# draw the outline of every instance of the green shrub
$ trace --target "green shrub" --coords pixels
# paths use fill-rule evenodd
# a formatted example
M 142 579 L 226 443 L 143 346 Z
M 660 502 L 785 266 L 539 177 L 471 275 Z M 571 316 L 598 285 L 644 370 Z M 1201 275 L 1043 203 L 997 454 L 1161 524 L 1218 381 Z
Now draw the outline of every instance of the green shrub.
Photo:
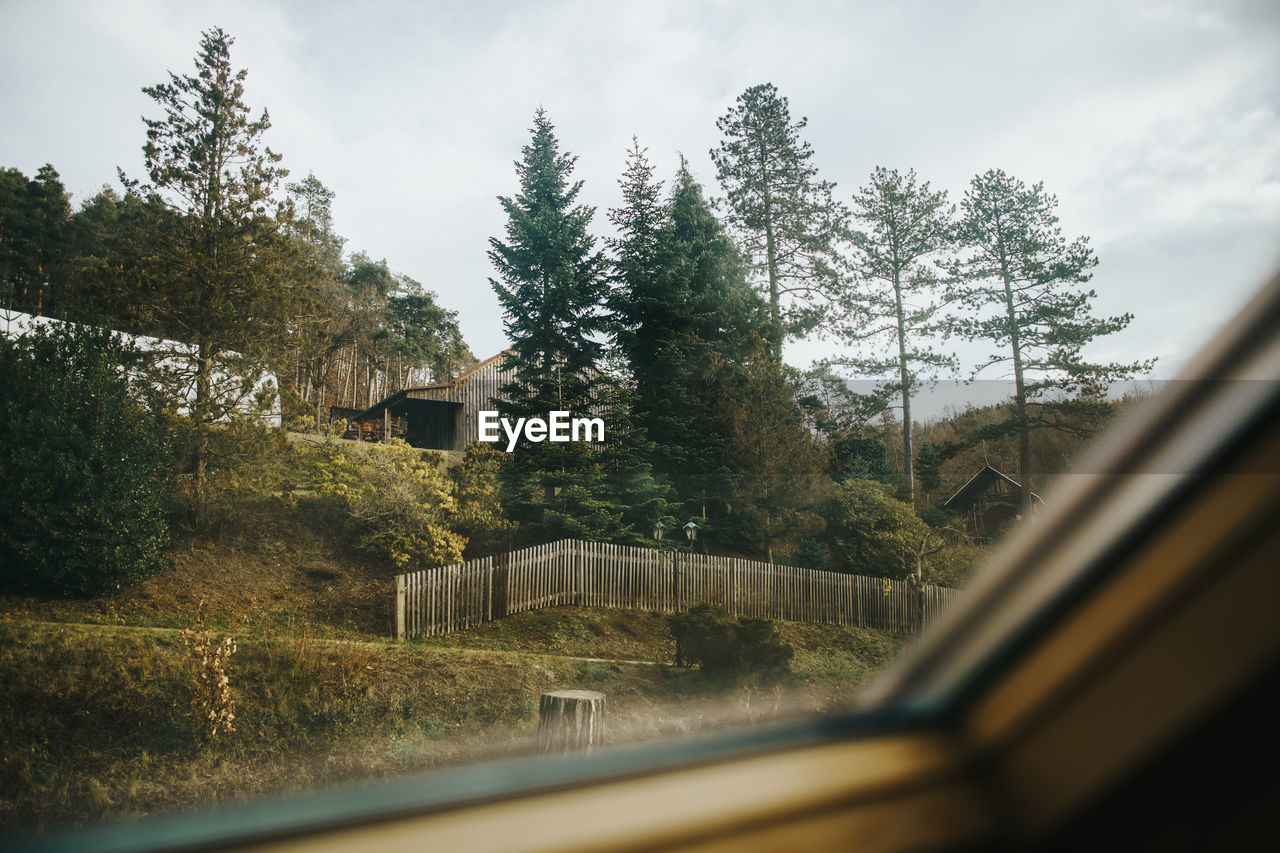
M 451 524 L 457 532 L 467 538 L 466 557 L 472 558 L 496 553 L 509 548 L 514 526 L 505 516 L 499 500 L 498 471 L 507 454 L 487 445 L 473 442 L 465 449 L 462 461 L 447 472 L 453 484 L 456 509 Z
M 457 508 L 449 479 L 437 468 L 434 451 L 420 451 L 397 439 L 386 443 L 361 445 L 351 451 L 330 440 L 309 451 L 315 454 L 311 468 L 315 492 L 338 502 L 344 511 L 356 547 L 401 569 L 444 565 L 461 560 L 467 540 L 448 526 Z
M 255 533 L 254 528 L 261 524 L 263 513 L 258 510 L 265 501 L 289 495 L 298 475 L 290 469 L 290 446 L 284 430 L 268 426 L 252 416 L 234 417 L 227 421 L 206 425 L 203 429 L 207 446 L 207 465 L 202 518 L 199 511 L 195 480 L 196 452 L 200 429 L 186 416 L 168 412 L 171 464 L 177 475 L 170 499 L 170 517 L 174 524 L 200 530 L 205 533 L 240 532 Z
M 779 672 L 787 669 L 794 654 L 793 648 L 781 640 L 772 621 L 767 619 L 729 617 L 724 608 L 703 602 L 684 613 L 669 614 L 666 618 L 677 647 L 677 665 L 688 666 L 698 664 L 705 670 L 714 672 L 759 673 Z
M 130 356 L 120 337 L 106 331 L 69 327 L 36 329 L 16 340 L 0 339 L 0 583 L 9 590 L 67 595 L 93 594 L 148 577 L 161 568 L 168 534 L 161 498 L 166 469 L 163 426 L 134 399 L 124 366 Z
M 911 506 L 888 495 L 881 485 L 867 480 L 853 479 L 837 485 L 834 496 L 827 506 L 826 538 L 830 545 L 832 560 L 838 570 L 865 575 L 902 579 L 915 570 L 916 553 L 920 543 L 928 533 L 927 527 Z

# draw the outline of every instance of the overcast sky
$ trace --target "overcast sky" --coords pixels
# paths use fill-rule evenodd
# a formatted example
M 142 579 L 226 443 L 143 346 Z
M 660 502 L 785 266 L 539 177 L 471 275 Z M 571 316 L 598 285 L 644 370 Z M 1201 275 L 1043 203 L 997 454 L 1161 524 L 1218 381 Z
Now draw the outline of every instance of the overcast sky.
M 997 167 L 1057 194 L 1064 233 L 1089 236 L 1101 261 L 1094 279 L 1098 313 L 1134 312 L 1130 329 L 1092 345 L 1086 354 L 1104 360 L 1160 356 L 1156 375 L 1170 377 L 1280 261 L 1280 2 L 867 3 L 769 2 L 166 3 L 158 1 L 71 3 L 1 1 L 6 48 L 0 55 L 0 164 L 32 174 L 45 162 L 54 164 L 77 203 L 115 180 L 116 166 L 142 176 L 143 117 L 159 111 L 139 89 L 192 69 L 201 30 L 219 25 L 235 37 L 232 62 L 249 70 L 245 98 L 255 110 L 268 107 L 273 125 L 267 138 L 297 180 L 311 172 L 336 192 L 334 223 L 348 244 L 427 284 L 459 316 L 466 341 L 482 359 L 506 344 L 485 250 L 505 224 L 495 196 L 516 190 L 515 161 L 538 104 L 546 107 L 564 149 L 577 155 L 584 200 L 596 206 L 595 233 L 609 233 L 604 211 L 620 202 L 617 182 L 632 135 L 637 135 L 664 177 L 673 174 L 682 151 L 711 195 L 719 193 L 708 152 L 719 140 L 715 122 L 747 86 L 770 81 L 789 99 L 793 117 L 806 116 L 816 165 L 845 201 L 877 165 L 915 171 L 958 201 L 973 174 Z M 839 348 L 821 341 L 792 344 L 786 358 L 799 366 Z

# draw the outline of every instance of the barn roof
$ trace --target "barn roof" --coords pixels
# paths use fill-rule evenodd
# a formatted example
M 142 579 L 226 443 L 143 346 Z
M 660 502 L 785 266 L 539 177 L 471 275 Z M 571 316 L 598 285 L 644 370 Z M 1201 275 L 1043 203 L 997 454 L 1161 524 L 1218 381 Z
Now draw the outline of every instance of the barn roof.
M 1017 490 L 1021 489 L 1020 484 L 1011 478 L 987 464 L 986 465 L 972 477 L 953 495 L 943 505 L 949 507 L 967 507 L 979 501 L 985 494 L 1003 483 Z M 1032 491 L 1033 500 L 1042 504 L 1044 503 L 1041 497 Z
M 505 356 L 510 350 L 506 350 L 480 362 L 458 374 L 447 382 L 398 390 L 351 418 L 356 422 L 381 418 L 384 410 L 402 411 L 412 407 L 437 402 L 458 402 L 450 398 L 450 392 L 461 387 Z

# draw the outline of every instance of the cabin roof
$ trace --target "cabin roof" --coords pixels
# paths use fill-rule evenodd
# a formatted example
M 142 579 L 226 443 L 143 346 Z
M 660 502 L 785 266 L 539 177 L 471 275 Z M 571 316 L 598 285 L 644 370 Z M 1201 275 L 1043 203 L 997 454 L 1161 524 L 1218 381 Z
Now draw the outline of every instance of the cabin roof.
M 455 402 L 442 398 L 426 398 L 418 396 L 426 392 L 446 392 L 470 381 L 474 375 L 505 356 L 511 350 L 505 350 L 480 362 L 458 374 L 447 382 L 401 389 L 384 398 L 365 410 L 354 416 L 351 420 L 356 422 L 370 420 L 376 417 L 380 417 L 385 409 L 401 410 L 418 405 L 425 407 L 440 402 Z
M 981 500 L 991 489 L 1002 483 L 1006 484 L 1017 490 L 1021 489 L 1021 484 L 989 465 L 985 465 L 953 495 L 945 502 L 943 506 L 966 508 Z M 1043 504 L 1043 499 L 1032 491 L 1032 499 L 1036 502 Z

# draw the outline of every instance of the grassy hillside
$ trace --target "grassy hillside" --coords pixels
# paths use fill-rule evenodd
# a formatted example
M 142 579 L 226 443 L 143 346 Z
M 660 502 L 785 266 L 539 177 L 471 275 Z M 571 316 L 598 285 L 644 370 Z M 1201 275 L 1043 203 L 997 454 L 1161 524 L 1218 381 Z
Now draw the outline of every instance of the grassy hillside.
M 780 634 L 796 651 L 791 673 L 778 681 L 736 680 L 673 667 L 673 643 L 660 614 L 566 608 L 524 613 L 461 633 L 397 644 L 389 641 L 392 569 L 347 547 L 332 523 L 309 502 L 266 498 L 237 508 L 237 522 L 182 542 L 171 551 L 167 569 L 142 583 L 94 599 L 0 596 L 0 831 L 9 833 L 53 825 L 143 814 L 385 777 L 530 752 L 535 748 L 537 699 L 543 691 L 567 688 L 597 689 L 607 694 L 607 741 L 613 744 L 704 733 L 841 708 L 855 688 L 898 653 L 907 640 L 867 630 L 780 623 Z M 229 635 L 238 644 L 226 670 L 235 704 L 235 729 L 208 740 L 193 728 L 198 667 L 180 631 L 193 626 L 199 608 L 216 639 Z
M 305 628 L 290 634 L 244 626 L 227 671 L 236 703 L 235 730 L 206 741 L 192 731 L 195 665 L 177 629 L 39 622 L 6 615 L 0 626 L 0 827 L 9 830 L 197 806 L 270 792 L 298 790 L 531 752 L 535 742 L 537 698 L 542 691 L 574 687 L 599 690 L 608 695 L 607 741 L 615 743 L 697 734 L 737 725 L 753 725 L 840 706 L 855 686 L 895 654 L 904 641 L 874 632 L 784 624 L 783 635 L 798 648 L 793 674 L 778 685 L 745 684 L 653 663 L 610 660 L 615 655 L 638 661 L 669 659 L 670 645 L 653 614 L 565 609 L 526 614 L 447 637 L 402 644 L 317 637 Z

